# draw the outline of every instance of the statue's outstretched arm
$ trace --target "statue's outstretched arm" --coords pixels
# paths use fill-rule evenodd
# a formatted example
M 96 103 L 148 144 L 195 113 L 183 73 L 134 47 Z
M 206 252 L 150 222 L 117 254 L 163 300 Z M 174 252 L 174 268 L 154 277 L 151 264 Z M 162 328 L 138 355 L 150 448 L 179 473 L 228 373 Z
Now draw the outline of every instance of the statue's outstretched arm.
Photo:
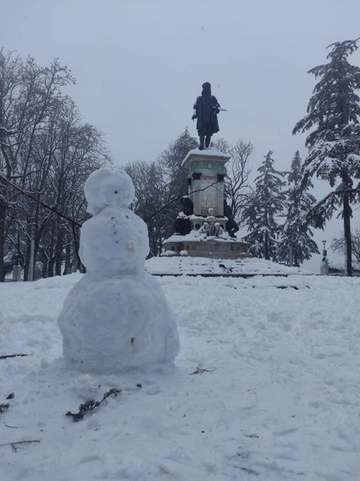
M 197 117 L 197 100 L 196 100 L 193 107 L 193 113 L 192 120 L 196 119 Z

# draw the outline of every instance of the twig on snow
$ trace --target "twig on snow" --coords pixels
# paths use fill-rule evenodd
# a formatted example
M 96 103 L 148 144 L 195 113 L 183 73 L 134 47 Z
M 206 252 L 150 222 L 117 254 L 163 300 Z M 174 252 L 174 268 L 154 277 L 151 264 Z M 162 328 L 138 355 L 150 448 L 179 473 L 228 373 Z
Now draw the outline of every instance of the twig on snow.
M 11 354 L 9 355 L 2 355 L 1 354 L 0 359 L 5 359 L 9 358 L 20 357 L 29 356 L 29 354 Z
M 103 395 L 103 397 L 101 401 L 97 401 L 93 399 L 87 401 L 79 406 L 79 412 L 77 413 L 73 413 L 70 411 L 66 412 L 65 416 L 70 416 L 73 418 L 73 422 L 77 422 L 82 419 L 83 419 L 84 415 L 95 409 L 100 406 L 100 405 L 105 399 L 111 395 L 115 395 L 116 397 L 122 391 L 116 388 L 112 388 L 107 392 Z
M 244 467 L 231 464 L 230 466 L 234 467 L 234 468 L 242 470 L 248 473 L 249 474 L 258 475 L 260 474 L 256 471 L 249 468 Z
M 8 443 L 0 444 L 0 447 L 7 446 L 11 446 L 14 452 L 18 452 L 17 451 L 18 448 L 15 446 L 22 444 L 40 443 L 40 440 L 23 440 L 25 441 L 12 442 Z
M 0 404 L 0 413 L 2 413 L 10 407 L 10 404 L 8 403 L 3 403 L 5 404 Z
M 6 410 L 9 409 L 10 405 L 9 403 L 4 403 L 0 404 L 0 413 L 2 413 Z M 6 398 L 6 400 L 14 399 L 15 395 L 12 391 Z
M 214 369 L 208 369 L 197 367 L 196 366 L 196 370 L 188 375 L 200 374 L 200 375 L 204 373 L 205 372 L 213 372 L 216 370 Z

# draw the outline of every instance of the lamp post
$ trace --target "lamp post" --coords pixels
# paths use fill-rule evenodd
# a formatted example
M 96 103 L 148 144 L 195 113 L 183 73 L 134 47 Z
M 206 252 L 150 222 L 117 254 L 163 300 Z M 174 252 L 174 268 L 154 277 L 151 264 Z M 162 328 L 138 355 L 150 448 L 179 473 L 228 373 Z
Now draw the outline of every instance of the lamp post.
M 322 254 L 324 259 L 326 259 L 327 255 L 327 252 L 325 246 L 326 248 L 326 240 L 324 240 L 322 241 L 323 245 L 323 250 Z
M 323 275 L 328 275 L 329 271 L 329 268 L 327 258 L 326 244 L 326 240 L 323 240 L 322 242 L 323 244 L 322 259 L 320 267 L 320 274 Z

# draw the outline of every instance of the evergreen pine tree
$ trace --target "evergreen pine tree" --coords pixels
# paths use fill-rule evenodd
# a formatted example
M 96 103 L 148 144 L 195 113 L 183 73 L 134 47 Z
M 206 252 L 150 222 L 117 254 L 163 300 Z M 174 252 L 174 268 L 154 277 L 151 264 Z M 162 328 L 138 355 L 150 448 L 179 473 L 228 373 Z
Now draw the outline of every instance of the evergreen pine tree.
M 170 144 L 168 148 L 159 155 L 158 162 L 163 166 L 166 173 L 169 192 L 171 198 L 176 198 L 182 195 L 187 195 L 187 171 L 182 166 L 182 162 L 190 150 L 197 148 L 198 144 L 197 140 L 190 136 L 188 129 L 186 128 L 184 132 L 180 134 L 176 140 Z
M 360 68 L 349 64 L 348 58 L 358 47 L 357 40 L 337 42 L 328 46 L 331 50 L 328 55 L 329 63 L 315 67 L 308 72 L 320 79 L 315 87 L 307 108 L 307 115 L 294 126 L 293 134 L 312 129 L 305 142 L 309 152 L 303 167 L 303 183 L 306 184 L 307 180 L 315 175 L 320 178 L 329 182 L 332 188 L 339 177 L 342 181 L 336 190 L 324 198 L 311 212 L 311 222 L 316 227 L 322 227 L 332 215 L 337 207 L 342 204 L 347 253 L 346 269 L 347 275 L 351 275 L 352 270 L 351 261 L 351 235 L 350 224 L 351 210 L 350 203 L 353 199 L 352 178 L 360 178 L 360 132 L 359 119 L 360 113 L 359 96 L 355 93 L 360 87 Z
M 285 196 L 282 191 L 284 184 L 282 173 L 274 169 L 272 156 L 273 152 L 269 151 L 258 170 L 259 174 L 255 180 L 255 192 L 250 198 L 249 204 L 244 213 L 244 218 L 250 232 L 244 239 L 254 245 L 250 249 L 254 254 L 269 260 L 277 260 L 278 244 L 278 237 L 280 230 L 278 219 L 285 206 Z
M 315 197 L 308 193 L 308 189 L 313 187 L 310 179 L 307 179 L 306 183 L 300 188 L 302 178 L 301 171 L 301 159 L 299 151 L 296 151 L 291 164 L 291 169 L 287 176 L 287 182 L 288 188 L 286 192 L 288 206 L 286 214 L 286 219 L 281 231 L 281 243 L 279 247 L 279 258 L 285 258 L 289 253 L 289 260 L 291 264 L 293 260 L 302 263 L 304 259 L 310 259 L 313 253 L 319 253 L 317 245 L 312 239 L 313 233 L 305 223 L 304 218 L 307 213 L 316 201 Z
M 170 143 L 168 148 L 161 153 L 157 161 L 150 164 L 140 161 L 136 161 L 126 164 L 125 169 L 134 182 L 136 198 L 132 207 L 136 213 L 146 222 L 148 226 L 150 249 L 150 256 L 157 256 L 161 255 L 163 240 L 173 234 L 173 228 L 174 222 L 182 207 L 180 203 L 171 201 L 187 194 L 187 172 L 181 165 L 188 152 L 198 146 L 196 139 L 192 138 L 186 129 L 174 142 Z

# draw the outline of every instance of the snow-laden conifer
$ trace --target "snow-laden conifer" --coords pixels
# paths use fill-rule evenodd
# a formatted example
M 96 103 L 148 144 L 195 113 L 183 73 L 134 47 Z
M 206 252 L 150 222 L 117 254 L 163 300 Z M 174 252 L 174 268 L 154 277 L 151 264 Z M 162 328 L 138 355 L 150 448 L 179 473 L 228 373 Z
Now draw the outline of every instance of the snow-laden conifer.
M 292 160 L 291 169 L 287 174 L 287 189 L 285 192 L 287 199 L 287 205 L 285 221 L 282 227 L 281 238 L 281 242 L 279 248 L 279 259 L 284 258 L 289 254 L 289 261 L 298 262 L 302 263 L 306 259 L 310 259 L 313 253 L 319 253 L 317 245 L 312 238 L 313 234 L 305 220 L 305 215 L 316 202 L 316 198 L 307 191 L 313 186 L 309 177 L 301 188 L 301 159 L 299 151 L 296 151 Z
M 264 258 L 268 260 L 277 260 L 278 245 L 280 228 L 279 217 L 283 211 L 285 206 L 285 196 L 283 192 L 284 182 L 282 173 L 274 169 L 272 156 L 273 152 L 270 150 L 265 157 L 263 163 L 257 170 L 259 174 L 255 180 L 255 192 L 250 198 L 249 204 L 244 213 L 244 218 L 250 232 L 244 239 L 252 244 L 251 251 L 256 255 Z
M 339 178 L 341 182 L 336 190 L 330 193 L 311 210 L 309 219 L 315 227 L 323 227 L 326 221 L 331 218 L 335 210 L 342 204 L 342 211 L 347 249 L 347 257 L 346 268 L 347 274 L 351 276 L 351 236 L 350 223 L 351 211 L 350 202 L 354 199 L 353 178 L 360 179 L 360 127 L 359 122 L 360 110 L 359 97 L 356 91 L 360 89 L 360 68 L 349 63 L 348 58 L 357 48 L 358 39 L 334 43 L 329 46 L 328 63 L 315 67 L 308 72 L 319 78 L 309 102 L 306 116 L 297 123 L 293 130 L 293 134 L 312 130 L 305 141 L 309 151 L 303 167 L 303 185 L 306 185 L 307 180 L 315 175 L 319 178 L 328 181 L 333 188 Z

